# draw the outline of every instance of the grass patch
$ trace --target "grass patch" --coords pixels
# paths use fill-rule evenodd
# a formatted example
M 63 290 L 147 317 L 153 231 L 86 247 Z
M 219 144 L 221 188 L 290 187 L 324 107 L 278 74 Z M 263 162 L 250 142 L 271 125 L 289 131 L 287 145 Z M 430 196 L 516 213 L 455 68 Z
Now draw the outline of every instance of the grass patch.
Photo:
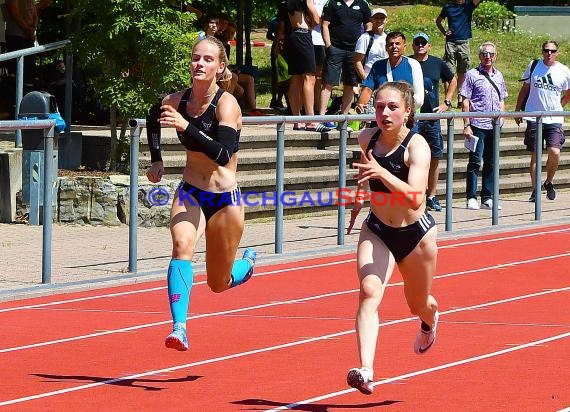
M 506 111 L 513 111 L 521 84 L 518 82 L 527 66 L 532 59 L 541 58 L 541 47 L 543 42 L 549 39 L 548 34 L 534 36 L 526 32 L 517 31 L 507 32 L 500 32 L 474 27 L 471 43 L 471 54 L 473 68 L 478 64 L 477 50 L 480 44 L 490 41 L 496 44 L 498 56 L 496 66 L 504 75 L 509 96 L 506 101 Z M 414 34 L 420 31 L 426 32 L 430 36 L 432 45 L 430 54 L 439 57 L 443 57 L 444 47 L 444 38 L 439 32 L 434 22 L 441 9 L 440 6 L 417 5 L 385 7 L 389 14 L 388 31 L 401 31 L 406 35 L 408 44 L 405 51 L 406 55 L 412 54 L 411 40 Z M 260 48 L 255 46 L 252 50 L 253 63 L 259 67 L 260 77 L 257 87 L 257 101 L 259 107 L 268 107 L 271 97 L 270 90 L 270 47 Z M 558 61 L 570 67 L 570 40 L 557 40 L 560 51 Z M 265 29 L 258 29 L 252 35 L 252 40 L 265 40 Z

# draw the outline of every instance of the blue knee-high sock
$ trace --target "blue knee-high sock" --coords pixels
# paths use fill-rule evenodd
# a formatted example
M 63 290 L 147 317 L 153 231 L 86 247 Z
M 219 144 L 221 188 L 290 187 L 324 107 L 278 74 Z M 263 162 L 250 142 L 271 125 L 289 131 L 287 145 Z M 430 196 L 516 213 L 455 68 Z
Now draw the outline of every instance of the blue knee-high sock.
M 191 290 L 193 282 L 193 272 L 191 262 L 187 260 L 172 259 L 169 266 L 167 278 L 169 301 L 171 312 L 174 323 L 180 322 L 186 325 L 186 321 L 188 310 Z
M 231 272 L 232 278 L 230 287 L 234 287 L 239 285 L 243 283 L 248 280 L 251 275 L 251 271 L 253 267 L 252 263 L 250 259 L 243 259 L 243 258 L 235 261 L 232 268 Z

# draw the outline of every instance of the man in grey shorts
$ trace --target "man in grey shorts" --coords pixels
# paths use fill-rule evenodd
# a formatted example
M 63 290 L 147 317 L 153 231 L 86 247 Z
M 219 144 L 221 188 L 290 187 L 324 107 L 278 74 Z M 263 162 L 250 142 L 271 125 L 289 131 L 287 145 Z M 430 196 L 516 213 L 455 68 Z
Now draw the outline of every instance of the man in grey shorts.
M 444 5 L 435 22 L 439 30 L 446 38 L 445 51 L 443 59 L 449 66 L 452 71 L 457 74 L 457 79 L 458 91 L 461 87 L 465 74 L 470 68 L 470 55 L 469 40 L 472 36 L 471 24 L 473 12 L 479 4 L 481 0 L 452 0 Z M 457 107 L 461 109 L 461 98 L 459 95 Z M 447 30 L 442 23 L 447 18 L 448 26 Z
M 570 68 L 556 60 L 559 54 L 558 43 L 554 40 L 548 40 L 542 44 L 542 59 L 533 60 L 528 64 L 521 80 L 523 82 L 517 100 L 515 111 L 563 111 L 565 105 L 570 102 Z M 542 120 L 542 136 L 546 145 L 547 154 L 546 171 L 546 179 L 542 186 L 549 200 L 554 200 L 556 196 L 553 180 L 560 161 L 560 152 L 565 140 L 562 125 L 565 119 L 560 116 L 544 116 Z M 529 201 L 534 202 L 537 197 L 535 176 L 537 161 L 535 150 L 537 127 L 536 117 L 525 117 L 527 124 L 524 142 L 531 154 L 529 171 L 533 188 Z M 517 125 L 522 122 L 523 118 L 516 118 Z

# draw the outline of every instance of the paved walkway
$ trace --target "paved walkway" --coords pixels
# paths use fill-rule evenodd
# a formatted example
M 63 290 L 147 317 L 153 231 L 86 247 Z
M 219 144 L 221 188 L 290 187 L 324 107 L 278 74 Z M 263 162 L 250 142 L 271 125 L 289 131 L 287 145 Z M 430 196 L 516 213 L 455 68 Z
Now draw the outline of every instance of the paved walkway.
M 138 274 L 128 273 L 128 226 L 106 227 L 54 225 L 52 236 L 52 285 L 41 285 L 43 227 L 24 224 L 0 224 L 0 301 L 38 295 L 93 288 L 108 285 L 140 282 L 155 279 L 162 279 L 170 258 L 171 244 L 168 228 L 138 228 Z M 359 217 L 352 235 L 345 236 L 345 246 L 337 246 L 337 214 L 284 220 L 284 234 L 283 255 L 274 255 L 274 221 L 247 222 L 241 247 L 254 246 L 258 249 L 259 265 L 310 256 L 355 251 L 360 225 L 366 214 L 364 210 Z M 466 210 L 464 201 L 456 201 L 452 208 L 453 232 L 445 232 L 445 212 L 434 213 L 440 232 L 439 239 L 459 236 L 476 231 L 504 230 L 513 226 L 536 224 L 570 223 L 570 191 L 559 190 L 556 201 L 547 201 L 543 194 L 541 222 L 534 222 L 534 204 L 527 202 L 528 194 L 502 198 L 498 226 L 492 226 L 491 211 L 487 210 L 472 211 Z M 204 242 L 201 240 L 195 260 L 197 273 L 204 270 Z

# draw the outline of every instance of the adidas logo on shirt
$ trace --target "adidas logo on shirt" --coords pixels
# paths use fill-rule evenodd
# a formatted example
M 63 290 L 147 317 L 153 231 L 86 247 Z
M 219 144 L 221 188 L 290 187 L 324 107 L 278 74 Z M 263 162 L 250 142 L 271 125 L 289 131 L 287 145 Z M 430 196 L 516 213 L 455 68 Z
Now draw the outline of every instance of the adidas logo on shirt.
M 550 73 L 546 75 L 538 78 L 537 78 L 534 84 L 534 87 L 550 91 L 560 92 L 562 91 L 558 86 L 554 85 L 552 78 Z

